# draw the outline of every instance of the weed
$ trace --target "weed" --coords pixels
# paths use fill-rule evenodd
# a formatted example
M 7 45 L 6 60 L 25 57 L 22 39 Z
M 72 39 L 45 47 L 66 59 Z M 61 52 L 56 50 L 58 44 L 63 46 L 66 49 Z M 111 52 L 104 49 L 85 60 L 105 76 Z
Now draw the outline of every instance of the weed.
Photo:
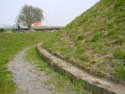
M 102 33 L 101 35 L 101 32 L 95 32 L 91 40 L 93 42 L 94 42 L 98 41 L 101 37 Z
M 125 81 L 125 65 L 122 64 L 124 63 L 121 63 L 117 65 L 115 69 L 115 73 L 117 80 L 121 80 Z
M 124 51 L 120 49 L 116 49 L 113 54 L 114 56 L 115 57 L 119 59 L 124 59 L 125 57 L 125 51 Z

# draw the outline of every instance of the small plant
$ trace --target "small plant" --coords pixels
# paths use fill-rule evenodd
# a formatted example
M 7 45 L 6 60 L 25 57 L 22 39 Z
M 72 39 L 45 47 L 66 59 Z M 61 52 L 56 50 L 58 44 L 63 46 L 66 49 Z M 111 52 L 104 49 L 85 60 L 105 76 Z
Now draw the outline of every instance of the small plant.
M 80 41 L 78 40 L 83 40 L 84 38 L 83 34 L 82 36 L 81 34 L 80 36 L 78 36 L 77 40 Z
M 125 78 L 125 65 L 124 67 L 123 63 L 119 64 L 118 64 L 115 69 L 115 75 L 117 79 L 117 80 L 121 81 L 122 79 L 124 82 Z
M 116 8 L 118 8 L 122 6 L 123 4 L 124 6 L 125 1 L 123 0 L 116 0 L 115 7 Z
M 92 38 L 91 41 L 94 42 L 98 41 L 102 35 L 101 32 L 96 32 Z
M 115 34 L 116 33 L 112 30 L 107 32 L 109 33 L 106 35 L 111 36 Z
M 117 44 L 122 45 L 124 41 L 124 40 L 123 36 L 118 35 L 120 36 L 117 35 L 119 34 L 114 34 L 116 35 L 112 35 L 113 40 L 113 44 Z
M 124 59 L 125 57 L 125 51 L 123 51 L 119 49 L 115 50 L 115 52 L 113 54 L 113 56 L 119 59 Z
M 118 36 L 115 42 L 121 45 L 124 39 L 122 37 Z

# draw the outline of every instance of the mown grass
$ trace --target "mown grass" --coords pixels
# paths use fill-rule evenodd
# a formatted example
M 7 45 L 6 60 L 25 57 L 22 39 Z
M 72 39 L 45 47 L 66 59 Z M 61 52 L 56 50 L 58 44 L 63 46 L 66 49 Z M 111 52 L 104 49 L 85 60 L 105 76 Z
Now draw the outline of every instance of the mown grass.
M 124 28 L 125 22 L 125 0 L 100 0 L 97 4 L 79 16 L 64 28 L 57 35 L 57 39 L 56 37 L 54 41 L 53 39 L 48 46 L 45 42 L 44 45 L 47 49 L 48 48 L 54 52 L 52 53 L 56 53 L 64 57 L 69 60 L 74 62 L 79 66 L 85 69 L 93 74 L 97 75 L 101 77 L 109 78 L 118 81 L 125 81 L 125 62 L 124 64 L 125 58 L 125 51 L 124 53 L 125 45 L 125 39 L 124 41 L 125 35 L 125 26 Z M 118 65 L 123 66 L 120 69 Z
M 33 63 L 34 64 L 36 64 L 39 69 L 43 72 L 45 72 L 46 75 L 48 79 L 45 82 L 46 88 L 48 89 L 48 93 L 46 94 L 91 94 L 85 90 L 84 87 L 84 83 L 80 81 L 71 80 L 70 76 L 62 74 L 61 74 L 57 71 L 53 70 L 53 68 L 51 68 L 48 64 L 48 63 L 43 60 L 42 59 L 39 55 L 35 48 L 33 47 L 34 48 L 30 49 L 26 57 L 26 59 Z
M 43 39 L 46 42 L 50 40 L 50 36 L 51 38 L 55 37 L 56 34 L 54 33 L 42 32 L 36 33 L 34 32 L 30 33 L 32 32 L 22 33 L 14 33 L 8 32 L 10 33 L 2 32 L 4 33 L 0 33 L 0 94 L 14 94 L 15 89 L 15 85 L 12 79 L 12 75 L 7 69 L 7 65 L 10 60 L 17 54 L 17 52 L 24 48 L 24 47 L 32 45 L 36 45 L 36 43 L 41 42 Z M 48 43 L 49 45 L 49 42 Z

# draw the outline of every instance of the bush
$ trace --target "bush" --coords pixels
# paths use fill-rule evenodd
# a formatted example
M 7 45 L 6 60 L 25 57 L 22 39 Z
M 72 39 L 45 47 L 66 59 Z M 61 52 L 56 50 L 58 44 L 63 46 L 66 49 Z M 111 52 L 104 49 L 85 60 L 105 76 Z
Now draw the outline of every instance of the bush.
M 0 32 L 4 32 L 5 31 L 2 27 L 0 30 Z

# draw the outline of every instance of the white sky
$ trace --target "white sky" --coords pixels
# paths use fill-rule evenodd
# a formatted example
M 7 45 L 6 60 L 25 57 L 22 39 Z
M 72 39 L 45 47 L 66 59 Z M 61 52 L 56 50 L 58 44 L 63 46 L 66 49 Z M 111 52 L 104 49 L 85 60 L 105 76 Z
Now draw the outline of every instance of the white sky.
M 0 0 L 0 25 L 12 25 L 14 24 L 16 20 L 16 16 L 18 15 L 20 10 L 25 4 L 39 7 L 44 10 L 44 15 L 45 19 L 43 23 L 44 23 L 44 25 L 61 26 L 63 26 L 67 24 L 71 21 L 77 16 L 79 15 L 86 10 L 92 6 L 97 2 L 100 0 Z

